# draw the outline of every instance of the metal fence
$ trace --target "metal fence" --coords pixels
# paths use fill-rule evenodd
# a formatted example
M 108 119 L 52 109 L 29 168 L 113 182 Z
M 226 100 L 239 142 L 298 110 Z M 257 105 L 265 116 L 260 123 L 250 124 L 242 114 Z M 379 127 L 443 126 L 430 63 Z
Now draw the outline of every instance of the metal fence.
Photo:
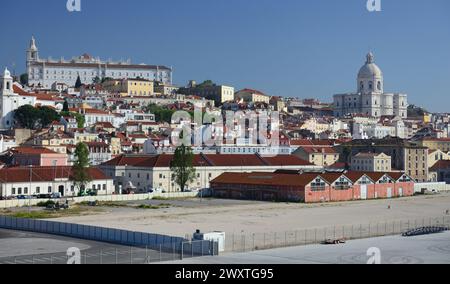
M 19 218 L 7 216 L 0 216 L 0 228 L 6 229 L 41 233 L 94 241 L 105 243 L 120 245 L 121 247 L 113 251 L 107 250 L 103 251 L 85 252 L 84 259 L 86 263 L 99 263 L 107 260 L 107 263 L 116 263 L 120 258 L 120 263 L 145 263 L 147 259 L 155 261 L 159 261 L 180 259 L 187 257 L 193 257 L 218 254 L 218 244 L 212 241 L 204 240 L 192 242 L 185 238 L 141 232 L 136 232 L 118 229 L 100 227 L 51 221 Z M 66 254 L 59 255 L 45 256 L 39 257 L 37 261 L 45 263 L 61 263 L 67 258 Z M 13 260 L 8 258 L 7 263 L 20 263 L 17 258 Z M 29 257 L 25 257 L 26 262 L 34 263 L 33 259 Z M 130 248 L 124 250 L 122 246 L 129 246 Z M 123 257 L 129 252 L 129 257 Z M 112 258 L 113 254 L 117 258 Z
M 179 245 L 175 244 L 161 244 L 155 247 L 105 247 L 97 250 L 89 249 L 81 252 L 76 263 L 83 264 L 148 264 L 166 261 L 174 261 L 183 259 L 218 254 L 213 250 L 217 250 L 217 243 L 201 241 L 193 241 L 191 242 L 184 242 Z M 0 264 L 73 264 L 75 259 L 70 255 L 69 257 L 66 252 L 59 253 L 40 255 L 10 257 L 0 258 Z
M 351 240 L 378 237 L 401 234 L 409 230 L 427 226 L 442 226 L 450 229 L 450 216 L 447 215 L 442 217 L 407 220 L 401 220 L 380 222 L 365 224 L 340 225 L 325 227 L 270 233 L 238 234 L 227 234 L 225 244 L 225 252 L 245 252 L 275 248 L 316 244 L 320 244 L 327 240 L 336 240 L 340 239 Z

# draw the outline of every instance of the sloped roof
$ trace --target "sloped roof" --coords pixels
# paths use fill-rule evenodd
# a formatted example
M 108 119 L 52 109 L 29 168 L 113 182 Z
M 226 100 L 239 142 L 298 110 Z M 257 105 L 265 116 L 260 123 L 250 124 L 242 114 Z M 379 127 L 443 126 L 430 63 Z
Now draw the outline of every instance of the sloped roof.
M 0 182 L 8 183 L 31 182 L 44 182 L 53 181 L 56 179 L 70 179 L 73 175 L 71 167 L 31 167 L 33 168 L 25 167 L 19 167 L 15 168 L 10 168 L 0 169 Z M 111 179 L 106 176 L 102 171 L 97 168 L 92 167 L 87 170 L 89 174 L 93 180 L 100 180 Z
M 264 173 L 255 172 L 251 173 L 224 173 L 215 179 L 210 182 L 213 183 L 222 183 L 220 184 L 236 183 L 250 185 L 263 185 L 286 186 L 306 186 L 319 176 L 318 174 L 306 174 L 296 175 L 273 173 Z
M 289 155 L 269 157 L 265 157 L 255 154 L 251 154 L 247 155 L 243 154 L 239 155 L 213 154 L 196 154 L 194 157 L 194 166 L 198 167 L 207 166 L 225 167 L 254 166 L 308 166 L 312 164 L 295 156 Z M 163 154 L 159 155 L 122 155 L 104 163 L 105 166 L 126 166 L 124 165 L 140 167 L 169 167 L 174 155 L 170 154 Z

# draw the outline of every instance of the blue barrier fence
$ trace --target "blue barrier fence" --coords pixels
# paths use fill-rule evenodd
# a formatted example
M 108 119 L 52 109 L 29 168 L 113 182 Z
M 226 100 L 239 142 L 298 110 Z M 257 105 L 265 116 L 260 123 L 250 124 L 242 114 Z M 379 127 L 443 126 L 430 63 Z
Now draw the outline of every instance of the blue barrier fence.
M 196 255 L 218 255 L 218 250 L 217 243 L 206 241 L 195 242 L 195 245 L 190 244 L 189 240 L 183 238 L 157 234 L 129 231 L 125 230 L 92 226 L 59 222 L 31 219 L 18 218 L 7 216 L 0 216 L 0 228 L 57 235 L 88 240 L 111 243 L 128 246 L 144 247 L 152 249 L 165 250 L 170 252 L 189 253 Z

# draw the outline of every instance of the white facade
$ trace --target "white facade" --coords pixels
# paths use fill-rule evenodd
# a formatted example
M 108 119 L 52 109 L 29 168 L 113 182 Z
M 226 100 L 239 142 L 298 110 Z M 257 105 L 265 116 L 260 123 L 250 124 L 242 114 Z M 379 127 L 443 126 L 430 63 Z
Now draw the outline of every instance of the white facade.
M 342 117 L 349 114 L 363 114 L 375 117 L 395 115 L 405 119 L 407 118 L 407 111 L 408 103 L 406 94 L 394 93 L 384 93 L 384 83 L 383 74 L 379 67 L 374 62 L 374 57 L 372 53 L 368 53 L 365 65 L 359 71 L 357 79 L 357 93 L 343 94 L 338 94 L 334 96 L 334 115 L 337 117 Z
M 48 59 L 44 60 L 39 57 L 39 51 L 36 45 L 34 37 L 31 40 L 30 45 L 27 51 L 27 72 L 29 81 L 29 85 L 40 86 L 46 89 L 50 89 L 55 82 L 65 84 L 69 86 L 74 86 L 79 75 L 82 83 L 91 84 L 94 78 L 105 78 L 107 77 L 115 79 L 140 78 L 149 80 L 162 82 L 168 84 L 172 84 L 172 69 L 164 66 L 157 66 L 141 64 L 133 64 L 129 61 L 125 62 L 108 62 L 102 61 L 98 58 L 93 58 L 86 54 L 71 60 L 63 60 L 65 59 L 56 60 Z
M 13 92 L 13 79 L 7 68 L 0 79 L 0 129 L 11 129 L 14 125 L 14 111 L 20 107 L 24 105 L 30 105 L 34 106 L 36 103 L 36 97 L 30 96 L 21 96 Z

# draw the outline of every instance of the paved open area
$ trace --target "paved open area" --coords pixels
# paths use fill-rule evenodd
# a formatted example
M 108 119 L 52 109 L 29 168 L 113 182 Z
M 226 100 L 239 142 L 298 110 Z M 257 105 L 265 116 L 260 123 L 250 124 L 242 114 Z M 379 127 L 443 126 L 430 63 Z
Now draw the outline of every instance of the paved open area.
M 63 264 L 67 263 L 67 250 L 74 247 L 80 249 L 81 255 L 80 263 L 95 264 L 113 264 L 117 263 L 122 264 L 140 264 L 171 260 L 180 258 L 180 254 L 165 250 L 161 251 L 142 248 L 130 247 L 112 244 L 45 234 L 6 230 L 0 229 L 0 264 Z
M 444 216 L 446 211 L 450 209 L 450 193 L 443 193 L 437 195 L 423 196 L 395 199 L 359 201 L 321 204 L 277 203 L 211 199 L 161 200 L 143 201 L 138 203 L 157 205 L 161 203 L 171 205 L 166 208 L 152 209 L 137 209 L 128 207 L 104 208 L 103 212 L 95 215 L 58 218 L 59 221 L 155 233 L 184 237 L 198 229 L 205 232 L 214 231 L 223 231 L 229 234 L 250 234 L 255 233 L 278 232 L 345 225 L 374 224 L 382 222 L 397 220 L 408 220 L 421 222 L 425 219 Z
M 369 248 L 375 247 L 380 249 L 381 264 L 450 264 L 450 232 L 444 233 L 411 237 L 392 236 L 369 239 L 356 240 L 350 241 L 345 244 L 335 245 L 315 245 L 284 248 L 244 253 L 226 254 L 216 257 L 206 257 L 187 259 L 182 261 L 170 262 L 176 264 L 284 264 L 365 264 L 369 259 L 367 252 Z

